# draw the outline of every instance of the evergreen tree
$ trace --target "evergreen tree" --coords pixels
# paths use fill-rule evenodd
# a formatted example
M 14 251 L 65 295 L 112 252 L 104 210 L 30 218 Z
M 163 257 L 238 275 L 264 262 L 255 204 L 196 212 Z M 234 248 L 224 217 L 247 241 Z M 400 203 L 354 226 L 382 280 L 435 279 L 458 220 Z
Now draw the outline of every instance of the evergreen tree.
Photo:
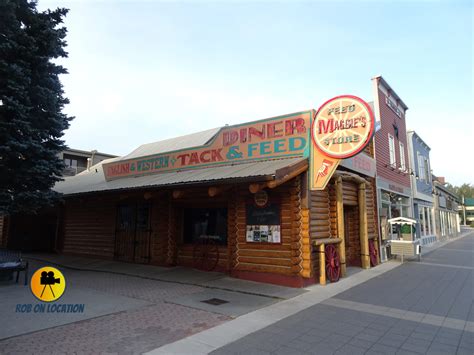
M 53 62 L 56 58 L 67 57 L 65 46 L 66 27 L 60 26 L 68 10 L 63 8 L 41 12 L 36 9 L 36 1 L 18 0 L 0 0 L 0 215 L 18 212 L 34 212 L 43 206 L 53 204 L 58 196 L 51 189 L 61 176 L 63 165 L 57 154 L 66 148 L 62 136 L 72 118 L 62 113 L 63 106 L 69 102 L 65 96 L 58 75 L 68 73 L 65 68 Z

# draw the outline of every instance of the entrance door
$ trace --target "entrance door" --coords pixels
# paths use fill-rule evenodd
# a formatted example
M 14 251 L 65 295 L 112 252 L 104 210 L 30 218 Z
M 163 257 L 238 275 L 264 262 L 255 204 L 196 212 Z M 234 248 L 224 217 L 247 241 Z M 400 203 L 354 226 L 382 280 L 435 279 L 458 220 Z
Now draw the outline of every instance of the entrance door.
M 115 259 L 122 261 L 140 263 L 150 263 L 150 236 L 151 232 L 150 223 L 150 205 L 147 203 L 131 203 L 127 204 L 118 205 L 115 247 Z
M 344 226 L 345 238 L 346 258 L 346 262 L 348 266 L 361 266 L 361 253 L 360 242 L 359 225 L 358 206 L 344 206 Z

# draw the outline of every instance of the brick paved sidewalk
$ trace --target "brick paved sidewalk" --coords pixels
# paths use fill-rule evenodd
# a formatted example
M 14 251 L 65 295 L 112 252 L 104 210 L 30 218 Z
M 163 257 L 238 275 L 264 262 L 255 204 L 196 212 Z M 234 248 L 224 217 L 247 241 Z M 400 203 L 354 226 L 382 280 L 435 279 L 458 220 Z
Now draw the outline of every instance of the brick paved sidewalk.
M 168 303 L 164 300 L 201 292 L 205 289 L 195 286 L 175 284 L 127 276 L 101 273 L 68 270 L 68 283 L 82 290 L 95 290 L 108 294 L 111 300 L 119 295 L 132 299 L 147 300 L 146 305 L 139 307 L 102 316 L 6 339 L 0 341 L 0 354 L 38 354 L 73 353 L 89 354 L 106 353 L 142 353 L 222 323 L 230 319 L 229 317 L 205 311 Z M 41 321 L 40 317 L 35 317 L 36 321 Z M 30 292 L 25 287 L 23 292 Z M 27 321 L 33 321 L 32 317 Z M 36 268 L 34 263 L 32 269 Z

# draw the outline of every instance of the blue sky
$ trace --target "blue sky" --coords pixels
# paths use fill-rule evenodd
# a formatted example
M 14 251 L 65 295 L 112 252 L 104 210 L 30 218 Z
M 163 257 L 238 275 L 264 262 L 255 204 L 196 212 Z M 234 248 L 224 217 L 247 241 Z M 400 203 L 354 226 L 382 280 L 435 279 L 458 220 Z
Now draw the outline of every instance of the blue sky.
M 473 10 L 471 1 L 341 1 L 281 2 L 217 1 L 212 2 L 136 1 L 63 1 L 39 0 L 39 9 L 62 7 L 70 8 L 66 21 L 69 58 L 60 62 L 71 72 L 61 78 L 71 103 L 66 111 L 76 117 L 65 135 L 66 143 L 73 148 L 100 151 L 120 155 L 126 154 L 141 144 L 215 127 L 316 108 L 332 96 L 350 93 L 372 101 L 371 77 L 381 74 L 408 106 L 407 125 L 416 131 L 431 147 L 431 165 L 436 175 L 445 176 L 453 184 L 474 183 L 474 169 L 472 161 L 474 131 L 472 73 Z

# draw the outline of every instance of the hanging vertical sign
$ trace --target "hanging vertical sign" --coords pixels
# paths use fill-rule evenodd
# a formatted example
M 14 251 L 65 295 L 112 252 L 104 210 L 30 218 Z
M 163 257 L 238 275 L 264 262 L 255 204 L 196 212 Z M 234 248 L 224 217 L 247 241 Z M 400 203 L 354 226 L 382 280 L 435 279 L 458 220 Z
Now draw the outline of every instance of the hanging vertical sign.
M 362 151 L 368 144 L 373 135 L 375 122 L 373 113 L 368 104 L 363 100 L 355 96 L 347 95 L 343 95 L 331 99 L 322 105 L 316 113 L 314 119 L 311 132 L 313 145 L 311 161 L 312 170 L 311 185 L 311 190 L 323 190 L 333 174 L 342 159 L 353 157 Z

